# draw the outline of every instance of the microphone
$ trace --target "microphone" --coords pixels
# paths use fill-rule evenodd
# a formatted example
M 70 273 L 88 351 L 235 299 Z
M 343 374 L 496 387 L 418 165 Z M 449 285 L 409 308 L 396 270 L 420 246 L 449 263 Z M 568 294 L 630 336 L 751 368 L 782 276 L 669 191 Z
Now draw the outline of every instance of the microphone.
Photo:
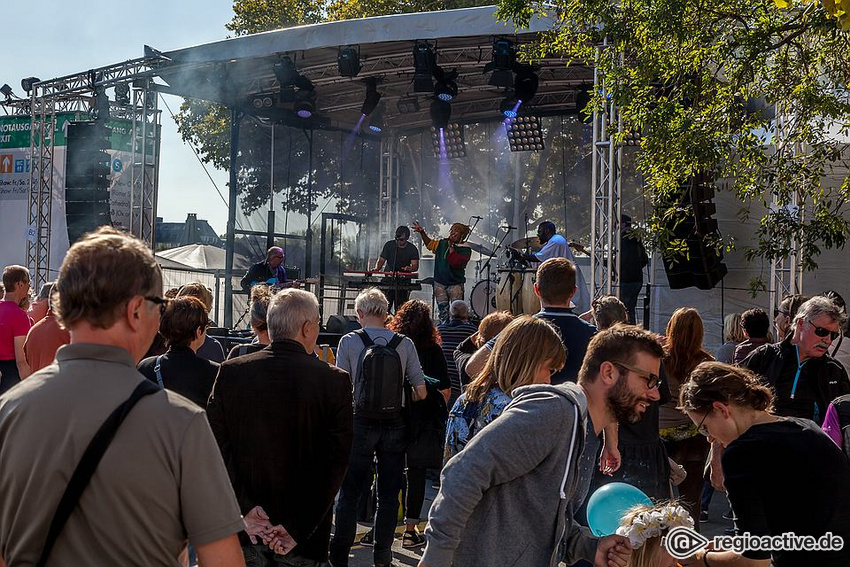
M 480 216 L 472 216 L 469 218 L 474 219 L 481 220 L 484 218 Z
M 517 227 L 512 226 L 508 225 L 500 227 L 503 229 L 510 230 L 517 230 Z

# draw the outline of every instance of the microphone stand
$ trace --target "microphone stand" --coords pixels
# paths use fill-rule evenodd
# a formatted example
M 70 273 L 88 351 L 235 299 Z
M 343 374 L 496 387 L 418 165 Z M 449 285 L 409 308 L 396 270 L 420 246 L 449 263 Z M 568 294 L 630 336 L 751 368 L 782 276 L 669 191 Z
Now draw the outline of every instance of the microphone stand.
M 501 238 L 496 246 L 487 259 L 483 267 L 487 272 L 486 286 L 485 287 L 486 303 L 485 316 L 489 315 L 491 307 L 490 299 L 489 295 L 492 281 L 490 277 L 490 265 L 493 258 L 513 229 L 512 227 L 499 227 L 499 229 L 505 228 L 506 232 Z

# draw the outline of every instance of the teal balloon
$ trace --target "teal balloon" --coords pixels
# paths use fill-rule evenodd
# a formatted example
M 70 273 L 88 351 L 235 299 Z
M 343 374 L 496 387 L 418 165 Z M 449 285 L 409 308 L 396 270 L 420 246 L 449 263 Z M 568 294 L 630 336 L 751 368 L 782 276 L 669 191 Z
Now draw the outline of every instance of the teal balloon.
M 588 526 L 594 535 L 601 537 L 614 534 L 619 526 L 620 520 L 628 510 L 638 505 L 652 505 L 651 499 L 639 489 L 629 484 L 617 482 L 613 482 L 602 486 L 592 494 L 588 502 L 587 511 Z

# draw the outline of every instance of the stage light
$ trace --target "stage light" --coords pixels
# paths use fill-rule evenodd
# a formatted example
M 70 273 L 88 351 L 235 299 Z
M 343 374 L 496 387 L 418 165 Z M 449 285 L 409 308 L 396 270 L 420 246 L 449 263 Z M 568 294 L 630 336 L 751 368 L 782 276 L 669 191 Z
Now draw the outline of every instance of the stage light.
M 431 134 L 434 153 L 435 157 L 439 158 L 443 156 L 442 152 L 445 152 L 444 157 L 449 158 L 467 157 L 463 124 L 453 123 L 449 123 L 443 129 L 443 146 L 441 149 L 440 133 L 439 129 L 433 126 L 431 128 Z
M 543 135 L 540 118 L 536 116 L 527 116 L 521 115 L 514 119 L 505 122 L 510 151 L 514 152 L 521 151 L 540 151 L 545 148 L 543 139 Z
M 0 93 L 2 93 L 6 98 L 8 100 L 12 98 L 13 92 L 12 88 L 7 84 L 3 84 L 0 88 Z
M 384 123 L 384 105 L 379 105 L 375 110 L 370 117 L 369 127 L 370 131 L 376 133 L 380 133 L 383 131 Z
M 359 73 L 361 69 L 359 50 L 351 47 L 339 49 L 337 62 L 340 76 L 347 77 L 356 77 Z
M 430 110 L 430 115 L 433 126 L 437 129 L 445 129 L 448 125 L 451 115 L 451 104 L 442 100 L 435 100 L 431 103 Z
M 32 88 L 35 83 L 41 82 L 40 78 L 34 77 L 28 77 L 21 80 L 21 86 L 24 91 L 29 95 L 31 92 Z
M 120 83 L 115 86 L 114 92 L 115 102 L 125 106 L 130 104 L 130 87 L 125 83 Z
M 296 68 L 290 57 L 286 56 L 281 56 L 273 65 L 273 72 L 281 87 L 294 85 L 299 76 Z
M 641 134 L 638 132 L 633 132 L 629 131 L 624 133 L 623 141 L 619 144 L 622 146 L 640 146 L 641 142 Z
M 365 99 L 361 108 L 361 113 L 368 116 L 374 111 L 380 101 L 382 94 L 377 91 L 377 85 L 378 79 L 375 77 L 370 77 L 365 79 L 366 87 L 366 94 Z
M 311 118 L 315 110 L 313 102 L 309 100 L 305 100 L 296 104 L 295 109 L 297 116 L 303 119 Z
M 409 97 L 404 97 L 400 98 L 397 102 L 397 108 L 400 114 L 408 114 L 415 113 L 420 111 L 420 106 L 419 101 L 414 95 Z
M 252 106 L 256 109 L 267 109 L 272 107 L 275 103 L 274 99 L 274 95 L 269 93 L 260 93 L 252 96 L 251 101 Z
M 104 87 L 100 86 L 95 89 L 94 96 L 91 109 L 93 113 L 95 120 L 108 120 L 110 111 L 109 104 L 109 100 L 106 94 Z
M 521 65 L 516 65 L 516 77 L 514 83 L 514 91 L 517 98 L 520 102 L 527 104 L 533 99 L 538 89 L 539 79 L 532 66 L 523 64 Z
M 497 70 L 508 71 L 512 70 L 516 61 L 516 50 L 513 42 L 507 39 L 498 39 L 494 41 L 492 51 L 492 62 Z
M 434 95 L 440 100 L 448 102 L 454 99 L 458 93 L 458 89 L 456 79 L 458 73 L 456 69 L 448 72 L 439 67 L 434 67 L 433 76 L 436 81 L 434 89 Z
M 431 92 L 434 87 L 432 79 L 432 73 L 436 65 L 436 56 L 432 47 L 427 41 L 415 41 L 413 52 L 414 68 L 414 92 Z
M 511 97 L 507 97 L 500 103 L 500 112 L 504 117 L 514 119 L 517 115 L 520 104 L 515 98 Z

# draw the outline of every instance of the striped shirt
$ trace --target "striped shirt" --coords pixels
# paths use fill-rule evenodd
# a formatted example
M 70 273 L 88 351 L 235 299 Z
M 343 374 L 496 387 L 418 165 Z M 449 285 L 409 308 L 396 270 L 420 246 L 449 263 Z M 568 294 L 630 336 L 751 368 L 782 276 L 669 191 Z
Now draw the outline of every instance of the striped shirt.
M 454 358 L 454 351 L 461 342 L 479 330 L 470 322 L 452 318 L 448 323 L 438 325 L 438 330 L 442 338 L 442 350 L 448 366 L 448 375 L 450 379 L 452 392 L 457 396 L 462 392 L 461 382 L 458 370 Z

